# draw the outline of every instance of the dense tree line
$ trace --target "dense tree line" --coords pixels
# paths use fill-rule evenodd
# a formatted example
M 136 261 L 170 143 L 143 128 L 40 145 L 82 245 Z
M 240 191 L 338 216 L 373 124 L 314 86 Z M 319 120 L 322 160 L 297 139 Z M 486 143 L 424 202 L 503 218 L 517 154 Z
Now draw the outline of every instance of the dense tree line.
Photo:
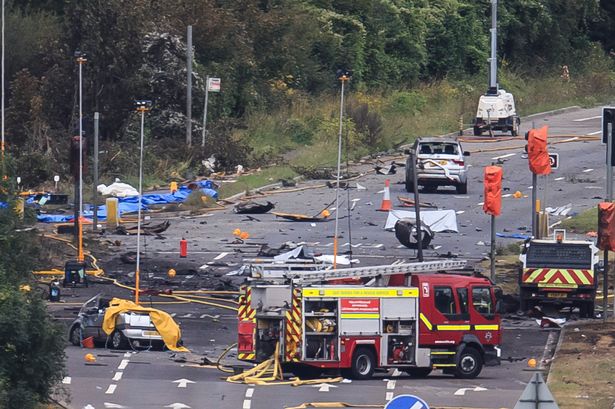
M 401 89 L 445 78 L 486 77 L 489 48 L 490 0 L 60 0 L 24 0 L 9 2 L 7 26 L 8 138 L 16 154 L 33 155 L 39 162 L 66 149 L 69 134 L 74 133 L 77 110 L 77 67 L 72 56 L 76 49 L 89 53 L 84 73 L 86 130 L 91 136 L 91 118 L 94 111 L 103 113 L 102 138 L 108 141 L 130 141 L 136 135 L 132 101 L 141 97 L 155 100 L 148 131 L 152 138 L 183 140 L 185 125 L 186 71 L 186 25 L 193 25 L 195 58 L 193 119 L 202 116 L 204 78 L 207 74 L 222 78 L 223 92 L 211 101 L 212 128 L 220 132 L 240 125 L 247 113 L 289 105 L 297 93 L 315 96 L 330 92 L 336 88 L 335 69 L 342 67 L 353 69 L 353 88 L 361 90 Z M 586 68 L 584 61 L 598 46 L 607 54 L 615 47 L 615 7 L 608 0 L 501 0 L 499 8 L 499 54 L 502 64 L 528 75 L 557 71 L 565 64 L 578 71 Z M 198 119 L 194 121 L 194 140 L 198 140 L 201 131 Z

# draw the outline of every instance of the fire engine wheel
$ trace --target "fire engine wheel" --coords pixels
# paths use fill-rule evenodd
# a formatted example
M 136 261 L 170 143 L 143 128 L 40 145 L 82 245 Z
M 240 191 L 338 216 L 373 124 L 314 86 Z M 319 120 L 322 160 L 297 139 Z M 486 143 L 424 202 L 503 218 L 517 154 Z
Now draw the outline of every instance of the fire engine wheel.
M 76 346 L 80 346 L 81 345 L 82 335 L 82 329 L 79 325 L 75 326 L 71 329 L 69 339 L 72 345 Z
M 112 333 L 111 338 L 111 347 L 114 349 L 125 349 L 127 346 L 127 340 L 125 336 L 123 335 L 121 331 L 117 330 L 116 330 Z
M 369 379 L 372 377 L 375 368 L 376 360 L 374 354 L 370 349 L 364 348 L 357 348 L 354 353 L 352 359 L 350 371 L 352 378 L 360 380 Z
M 457 365 L 455 369 L 455 375 L 457 378 L 470 379 L 476 378 L 482 370 L 483 360 L 480 353 L 475 348 L 469 347 L 465 347 L 462 352 L 460 356 L 459 356 Z

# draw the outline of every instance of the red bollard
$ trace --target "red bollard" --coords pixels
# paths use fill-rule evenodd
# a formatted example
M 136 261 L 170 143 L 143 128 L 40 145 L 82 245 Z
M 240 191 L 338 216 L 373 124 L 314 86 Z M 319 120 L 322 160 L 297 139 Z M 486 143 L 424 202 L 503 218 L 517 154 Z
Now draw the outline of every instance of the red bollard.
M 184 238 L 183 237 L 180 241 L 180 257 L 182 258 L 186 258 L 187 256 L 187 240 Z

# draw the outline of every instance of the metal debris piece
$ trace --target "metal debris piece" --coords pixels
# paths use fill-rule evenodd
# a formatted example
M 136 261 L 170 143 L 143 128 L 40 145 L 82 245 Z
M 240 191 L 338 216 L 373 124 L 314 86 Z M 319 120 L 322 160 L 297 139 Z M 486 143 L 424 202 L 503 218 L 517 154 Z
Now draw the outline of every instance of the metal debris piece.
M 408 248 L 414 249 L 418 248 L 418 242 L 416 224 L 416 219 L 402 218 L 395 223 L 395 233 L 396 237 L 401 244 Z M 421 223 L 421 247 L 426 248 L 430 245 L 431 241 L 435 234 L 425 223 Z
M 233 212 L 237 214 L 261 214 L 266 213 L 273 209 L 275 206 L 272 202 L 268 201 L 265 204 L 253 201 L 239 203 L 233 208 Z

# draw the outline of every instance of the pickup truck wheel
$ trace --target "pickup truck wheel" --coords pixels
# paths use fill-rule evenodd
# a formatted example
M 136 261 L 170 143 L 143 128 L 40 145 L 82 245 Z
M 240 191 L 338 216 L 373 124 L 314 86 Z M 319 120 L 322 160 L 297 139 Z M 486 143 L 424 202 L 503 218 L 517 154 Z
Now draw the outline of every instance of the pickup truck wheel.
M 124 349 L 127 347 L 128 341 L 121 331 L 117 330 L 116 330 L 112 333 L 111 338 L 111 345 L 113 349 Z
M 82 329 L 78 324 L 71 329 L 69 336 L 69 340 L 73 346 L 79 346 L 81 345 L 81 341 L 83 337 L 82 333 Z
M 456 188 L 456 192 L 459 194 L 467 194 L 467 180 L 465 183 L 457 185 Z
M 511 135 L 514 137 L 518 136 L 518 132 L 516 128 L 514 126 L 511 130 Z
M 482 131 L 481 131 L 480 127 L 476 126 L 473 127 L 473 132 L 474 136 L 480 136 L 482 135 Z
M 374 354 L 372 351 L 366 348 L 357 348 L 354 353 L 352 359 L 350 371 L 352 378 L 360 380 L 370 379 L 372 376 L 375 368 L 376 362 Z
M 405 190 L 410 193 L 413 193 L 414 191 L 414 187 L 412 178 L 407 175 L 406 177 L 405 184 Z
M 464 348 L 459 357 L 457 365 L 455 369 L 455 377 L 465 379 L 472 379 L 477 377 L 480 373 L 482 369 L 483 364 L 483 360 L 480 353 L 475 348 L 469 347 Z
M 404 370 L 408 375 L 414 378 L 424 378 L 428 376 L 432 371 L 432 367 L 424 367 L 422 368 L 409 368 Z

